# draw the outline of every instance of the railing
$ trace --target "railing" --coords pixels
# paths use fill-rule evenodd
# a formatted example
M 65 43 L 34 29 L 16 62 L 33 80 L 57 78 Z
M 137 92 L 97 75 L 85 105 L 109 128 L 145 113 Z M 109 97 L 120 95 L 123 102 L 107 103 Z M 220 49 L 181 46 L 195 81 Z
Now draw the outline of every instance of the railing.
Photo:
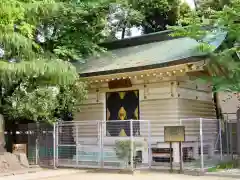
M 130 170 L 146 168 L 147 169 L 169 168 L 170 155 L 173 157 L 173 166 L 178 169 L 180 160 L 179 155 L 178 143 L 173 143 L 173 152 L 169 151 L 169 143 L 164 142 L 164 126 L 168 126 L 181 125 L 185 126 L 185 131 L 186 141 L 182 143 L 182 156 L 184 169 L 195 169 L 203 171 L 210 167 L 214 166 L 224 159 L 222 153 L 222 134 L 220 121 L 215 119 L 192 118 L 182 119 L 175 123 L 160 120 L 156 121 L 150 120 L 124 120 L 102 121 L 82 121 L 62 122 L 54 125 L 53 130 L 53 164 L 54 167 L 96 168 L 117 169 L 130 169 Z

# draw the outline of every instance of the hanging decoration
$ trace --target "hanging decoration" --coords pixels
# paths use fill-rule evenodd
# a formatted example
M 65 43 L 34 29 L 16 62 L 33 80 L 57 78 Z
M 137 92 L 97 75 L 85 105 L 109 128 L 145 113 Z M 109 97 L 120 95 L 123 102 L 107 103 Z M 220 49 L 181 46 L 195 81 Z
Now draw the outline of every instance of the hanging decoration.
M 177 69 L 175 69 L 163 72 L 163 70 L 157 70 L 143 71 L 142 73 L 138 72 L 137 71 L 135 75 L 128 75 L 125 73 L 118 75 L 120 74 L 116 74 L 115 78 L 114 75 L 111 75 L 111 79 L 108 75 L 104 76 L 84 78 L 82 79 L 85 80 L 90 84 L 94 83 L 98 83 L 100 82 L 102 83 L 107 82 L 107 83 L 115 81 L 123 80 L 138 79 L 148 79 L 152 77 L 159 78 L 161 79 L 167 77 L 176 76 L 180 76 L 186 73 L 187 72 L 196 70 L 200 67 L 193 65 L 187 65 L 187 66 Z M 129 74 L 131 74 L 130 72 Z

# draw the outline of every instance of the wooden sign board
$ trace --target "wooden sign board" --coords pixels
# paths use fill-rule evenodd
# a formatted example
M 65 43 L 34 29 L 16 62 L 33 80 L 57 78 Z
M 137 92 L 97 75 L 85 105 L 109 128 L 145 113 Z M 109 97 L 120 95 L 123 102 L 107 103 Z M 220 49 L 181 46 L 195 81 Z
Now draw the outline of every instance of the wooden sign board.
M 132 87 L 132 84 L 130 79 L 118 79 L 120 80 L 115 80 L 111 81 L 108 83 L 109 89 L 125 88 Z
M 167 142 L 184 142 L 185 140 L 185 127 L 183 126 L 164 126 L 164 141 Z
M 13 144 L 13 149 L 12 153 L 22 153 L 26 154 L 27 152 L 27 148 L 26 144 Z

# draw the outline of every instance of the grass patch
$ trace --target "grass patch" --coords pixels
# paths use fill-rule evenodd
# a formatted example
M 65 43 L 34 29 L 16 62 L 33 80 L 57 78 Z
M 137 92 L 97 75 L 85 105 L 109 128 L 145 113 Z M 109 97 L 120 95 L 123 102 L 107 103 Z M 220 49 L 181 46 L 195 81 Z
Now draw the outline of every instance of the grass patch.
M 223 162 L 218 164 L 217 166 L 209 168 L 207 171 L 210 172 L 217 172 L 218 170 L 222 170 L 231 169 L 238 168 L 238 164 L 236 160 L 231 160 L 233 161 Z

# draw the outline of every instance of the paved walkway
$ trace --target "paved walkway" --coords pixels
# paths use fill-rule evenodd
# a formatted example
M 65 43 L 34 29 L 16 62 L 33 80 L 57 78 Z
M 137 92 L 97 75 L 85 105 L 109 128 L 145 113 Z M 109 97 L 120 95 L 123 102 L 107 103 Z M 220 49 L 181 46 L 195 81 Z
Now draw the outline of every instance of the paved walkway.
M 104 173 L 104 174 L 95 173 L 89 174 L 78 173 L 68 176 L 57 177 L 46 179 L 49 180 L 64 180 L 67 178 L 73 180 L 85 179 L 90 180 L 231 180 L 234 178 L 225 178 L 217 177 L 199 176 L 193 176 L 174 174 L 155 173 L 141 174 L 130 175 L 122 174 L 108 174 Z
M 0 178 L 0 180 L 67 180 L 65 179 L 74 180 L 80 180 L 78 179 L 87 180 L 151 180 L 203 180 L 226 180 L 239 179 L 237 178 L 218 177 L 200 176 L 192 176 L 176 174 L 162 173 L 139 173 L 132 175 L 125 174 L 107 173 L 87 173 L 83 171 L 73 170 L 48 170 L 48 171 L 36 173 L 29 174 L 25 174 Z
M 79 170 L 69 169 L 60 169 L 56 170 L 42 170 L 38 172 L 33 173 L 21 174 L 12 175 L 8 176 L 4 176 L 0 177 L 0 180 L 41 180 L 52 177 L 65 177 L 65 179 L 67 175 L 72 175 L 76 173 L 79 173 Z

